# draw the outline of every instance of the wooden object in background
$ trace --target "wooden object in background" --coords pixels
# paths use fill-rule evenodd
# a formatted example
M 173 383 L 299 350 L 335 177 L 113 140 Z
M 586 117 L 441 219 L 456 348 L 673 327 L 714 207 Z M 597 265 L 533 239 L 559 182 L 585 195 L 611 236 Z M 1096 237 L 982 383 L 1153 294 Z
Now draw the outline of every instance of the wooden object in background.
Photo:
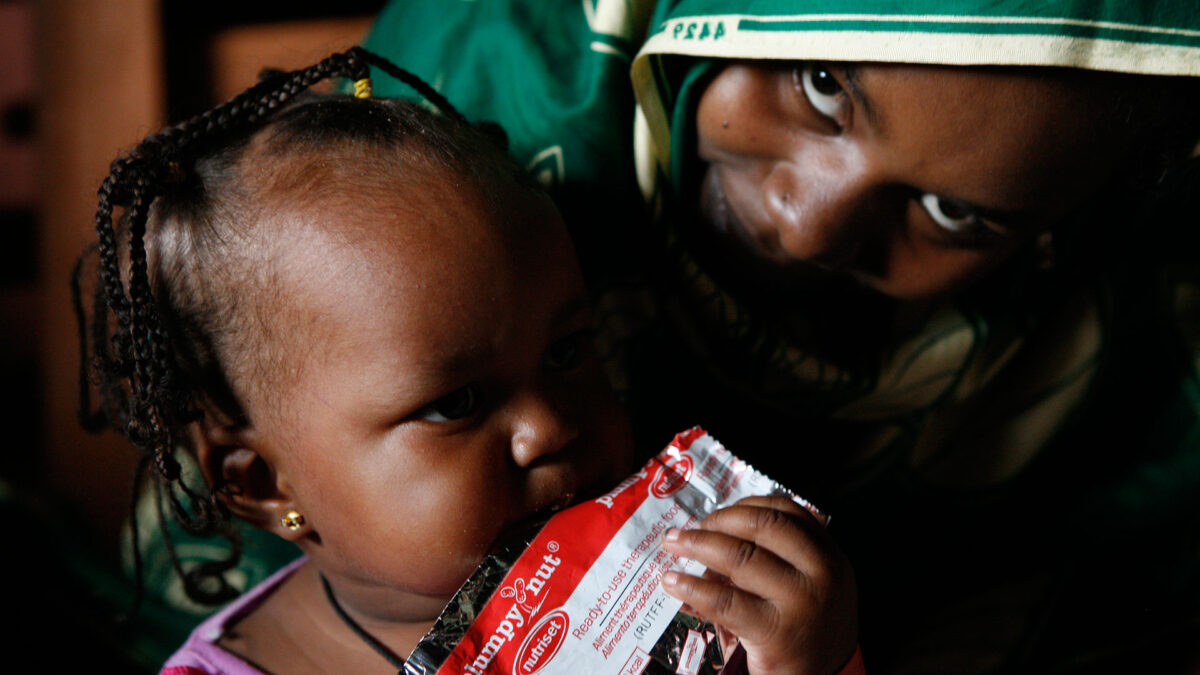
M 36 99 L 40 148 L 39 277 L 42 313 L 39 349 L 44 372 L 43 389 L 45 474 L 50 487 L 76 511 L 80 535 L 95 532 L 103 542 L 114 542 L 128 510 L 129 493 L 137 455 L 124 439 L 111 432 L 96 436 L 83 431 L 77 422 L 78 372 L 76 321 L 70 307 L 68 280 L 73 261 L 93 239 L 97 191 L 112 159 L 160 126 L 163 115 L 163 81 L 159 8 L 156 0 L 123 0 L 119 2 L 95 2 L 91 0 L 43 0 L 38 3 L 37 46 L 38 70 Z

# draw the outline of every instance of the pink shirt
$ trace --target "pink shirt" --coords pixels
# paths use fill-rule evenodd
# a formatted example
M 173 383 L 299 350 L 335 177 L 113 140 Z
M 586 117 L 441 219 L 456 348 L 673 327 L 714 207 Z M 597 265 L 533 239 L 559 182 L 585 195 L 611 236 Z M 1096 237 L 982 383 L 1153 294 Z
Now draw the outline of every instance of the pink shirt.
M 166 662 L 161 671 L 161 675 L 264 675 L 259 669 L 220 647 L 217 643 L 229 627 L 252 612 L 297 569 L 306 562 L 307 558 L 302 556 L 243 594 L 221 610 L 196 627 L 187 640 Z

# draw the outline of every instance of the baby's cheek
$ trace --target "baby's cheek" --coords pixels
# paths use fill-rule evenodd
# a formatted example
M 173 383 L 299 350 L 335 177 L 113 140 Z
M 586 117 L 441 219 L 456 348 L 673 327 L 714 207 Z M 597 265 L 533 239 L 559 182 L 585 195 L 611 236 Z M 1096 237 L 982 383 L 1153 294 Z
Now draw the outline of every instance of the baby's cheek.
M 486 554 L 502 526 L 507 521 L 508 505 L 505 499 L 489 499 L 487 493 L 480 490 L 477 495 L 466 496 L 449 505 L 438 524 L 435 534 L 442 546 L 443 557 L 447 562 L 454 561 L 456 565 L 474 567 Z
M 414 541 L 401 559 L 393 561 L 394 569 L 401 572 L 405 578 L 398 580 L 400 586 L 409 588 L 424 595 L 451 595 L 465 582 L 482 560 L 487 550 L 487 545 L 479 545 L 476 539 L 466 542 L 453 537 L 453 532 L 447 532 L 447 536 L 440 537 L 434 540 Z M 408 564 L 400 564 L 400 560 L 407 560 Z

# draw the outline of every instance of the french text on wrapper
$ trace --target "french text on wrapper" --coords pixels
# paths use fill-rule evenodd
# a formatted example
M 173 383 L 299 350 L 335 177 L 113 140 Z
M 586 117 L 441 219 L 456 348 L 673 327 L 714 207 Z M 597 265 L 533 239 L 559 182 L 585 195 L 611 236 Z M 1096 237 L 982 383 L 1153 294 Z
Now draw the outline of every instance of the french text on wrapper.
M 681 516 L 682 508 L 675 503 L 665 511 L 620 564 L 607 585 L 595 599 L 578 625 L 571 629 L 571 636 L 578 641 L 589 640 L 592 648 L 607 658 L 630 628 L 635 628 L 635 637 L 640 640 L 648 626 L 644 625 L 648 615 L 651 619 L 660 612 L 664 598 L 654 598 L 663 574 L 677 563 L 679 557 L 661 550 L 661 536 L 669 527 L 676 526 L 686 528 L 695 524 L 696 516 L 689 515 L 680 522 L 673 522 Z

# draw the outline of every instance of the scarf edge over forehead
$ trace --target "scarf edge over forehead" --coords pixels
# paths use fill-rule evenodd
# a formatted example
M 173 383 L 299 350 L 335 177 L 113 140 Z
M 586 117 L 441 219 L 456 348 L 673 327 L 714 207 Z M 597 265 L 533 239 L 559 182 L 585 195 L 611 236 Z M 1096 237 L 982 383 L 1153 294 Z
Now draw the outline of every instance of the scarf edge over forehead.
M 881 62 L 970 66 L 1059 67 L 1149 75 L 1200 76 L 1200 6 L 1192 0 L 1131 1 L 1127 0 L 1083 0 L 1035 3 L 1018 0 L 912 0 L 904 3 L 867 0 L 836 2 L 816 0 L 682 0 L 660 4 L 646 40 L 631 66 L 632 81 L 646 129 L 657 147 L 658 160 L 664 168 L 670 153 L 670 118 L 676 92 L 663 71 L 663 57 Z

